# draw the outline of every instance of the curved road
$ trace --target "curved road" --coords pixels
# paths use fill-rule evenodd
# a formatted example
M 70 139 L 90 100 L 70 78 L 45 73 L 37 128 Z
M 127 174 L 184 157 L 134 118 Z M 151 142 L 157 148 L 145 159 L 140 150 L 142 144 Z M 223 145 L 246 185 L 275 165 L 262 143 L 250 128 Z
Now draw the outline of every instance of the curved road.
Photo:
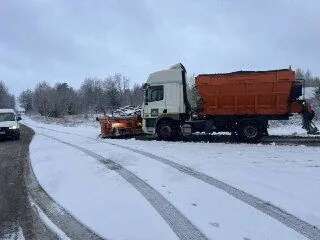
M 56 203 L 42 188 L 38 182 L 32 170 L 29 160 L 29 145 L 34 134 L 33 130 L 22 125 L 21 128 L 21 139 L 18 141 L 13 141 L 9 139 L 1 139 L 0 142 L 0 233 L 0 240 L 13 239 L 40 240 L 52 240 L 64 238 L 65 239 L 82 239 L 103 240 L 99 236 L 82 224 L 63 208 Z
M 13 141 L 9 139 L 1 139 L 0 142 L 0 239 L 24 239 L 28 240 L 39 239 L 57 239 L 57 236 L 48 229 L 42 222 L 30 204 L 28 198 L 28 194 L 24 177 L 27 169 L 27 163 L 29 144 L 33 135 L 33 131 L 29 128 L 22 126 L 21 131 L 21 139 L 18 141 Z
M 70 239 L 87 239 L 102 240 L 103 238 L 95 233 L 75 218 L 68 211 L 62 207 L 44 191 L 38 182 L 33 172 L 30 164 L 28 160 L 28 147 L 34 133 L 31 129 L 23 126 L 22 129 L 22 137 L 20 141 L 16 141 L 0 140 L 0 171 L 5 174 L 0 174 L 0 239 L 5 239 L 9 237 L 17 238 L 22 235 L 27 239 L 57 239 L 61 238 Z M 118 163 L 110 159 L 104 157 L 84 147 L 70 143 L 55 137 L 45 134 L 40 134 L 53 140 L 69 146 L 95 159 L 107 168 L 116 172 L 136 189 L 153 207 L 167 223 L 179 239 L 208 239 L 198 228 L 171 203 L 150 185 Z M 314 226 L 279 208 L 252 195 L 212 177 L 188 167 L 167 159 L 148 152 L 135 149 L 118 144 L 107 142 L 103 142 L 114 146 L 131 151 L 152 159 L 173 168 L 190 177 L 194 178 L 221 190 L 267 215 L 277 220 L 283 224 L 308 238 L 312 240 L 320 239 L 320 230 Z M 72 135 L 72 133 L 57 131 L 64 134 Z M 55 129 L 44 128 L 51 131 L 56 131 Z M 87 138 L 78 134 L 73 134 L 75 135 Z M 98 139 L 88 138 L 95 141 Z M 46 221 L 43 215 L 47 217 Z

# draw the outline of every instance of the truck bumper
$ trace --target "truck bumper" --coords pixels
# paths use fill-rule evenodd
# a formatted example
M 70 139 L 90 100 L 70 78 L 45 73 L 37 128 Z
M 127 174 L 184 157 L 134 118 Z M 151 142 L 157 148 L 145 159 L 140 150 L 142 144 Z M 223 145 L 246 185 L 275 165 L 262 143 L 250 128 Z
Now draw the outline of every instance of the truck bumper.
M 14 129 L 4 128 L 0 128 L 0 137 L 16 137 L 20 135 L 20 129 Z

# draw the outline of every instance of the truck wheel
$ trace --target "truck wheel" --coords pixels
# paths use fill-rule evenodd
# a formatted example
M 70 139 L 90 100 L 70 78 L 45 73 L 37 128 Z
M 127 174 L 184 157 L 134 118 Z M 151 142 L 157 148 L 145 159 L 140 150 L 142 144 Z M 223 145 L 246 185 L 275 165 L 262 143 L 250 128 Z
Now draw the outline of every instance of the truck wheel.
M 177 130 L 174 124 L 169 122 L 164 122 L 162 123 L 161 123 L 157 126 L 157 130 L 156 130 L 158 138 L 161 140 L 170 141 L 170 140 L 174 140 L 177 136 Z
M 261 137 L 262 133 L 257 124 L 253 123 L 246 123 L 241 126 L 241 128 L 239 134 L 242 140 L 246 142 L 257 142 Z

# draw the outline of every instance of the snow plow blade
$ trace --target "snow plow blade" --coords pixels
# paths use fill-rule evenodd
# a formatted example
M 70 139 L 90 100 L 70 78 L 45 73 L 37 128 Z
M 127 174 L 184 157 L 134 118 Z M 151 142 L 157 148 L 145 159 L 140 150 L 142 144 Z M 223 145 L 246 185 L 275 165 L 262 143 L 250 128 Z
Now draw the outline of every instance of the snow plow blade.
M 131 137 L 142 133 L 142 120 L 140 116 L 120 117 L 114 117 L 104 116 L 102 117 L 98 117 L 97 120 L 99 121 L 101 128 L 101 137 L 104 138 L 127 137 Z

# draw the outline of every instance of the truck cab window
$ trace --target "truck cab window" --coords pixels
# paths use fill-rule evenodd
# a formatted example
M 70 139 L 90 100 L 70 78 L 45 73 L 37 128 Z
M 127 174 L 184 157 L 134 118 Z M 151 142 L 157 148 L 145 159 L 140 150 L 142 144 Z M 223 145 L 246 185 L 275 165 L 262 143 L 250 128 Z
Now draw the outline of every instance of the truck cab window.
M 148 88 L 148 101 L 146 102 L 150 102 L 159 101 L 163 100 L 164 94 L 163 86 L 152 86 Z

